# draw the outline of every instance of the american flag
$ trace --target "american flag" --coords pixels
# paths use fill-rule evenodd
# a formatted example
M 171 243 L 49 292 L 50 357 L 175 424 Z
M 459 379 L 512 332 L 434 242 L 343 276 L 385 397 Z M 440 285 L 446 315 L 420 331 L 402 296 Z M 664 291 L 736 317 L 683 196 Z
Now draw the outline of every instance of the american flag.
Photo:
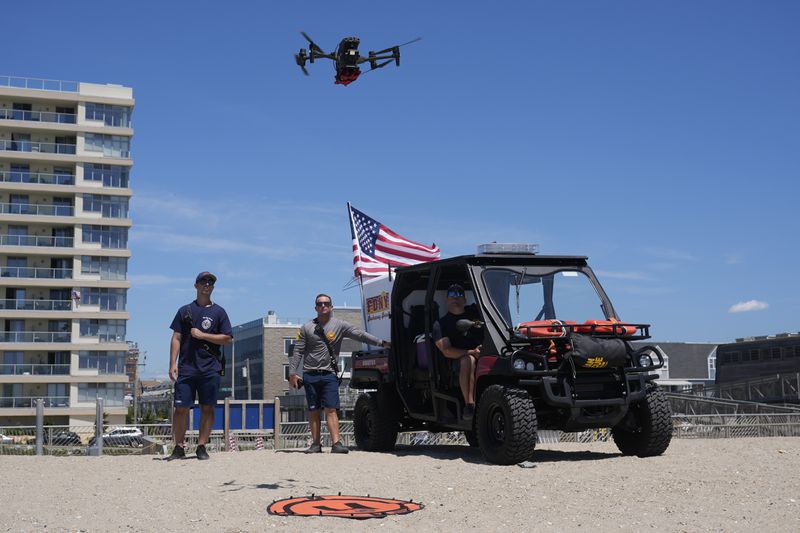
M 354 267 L 356 276 L 376 276 L 387 275 L 390 267 L 411 265 L 439 259 L 441 250 L 434 244 L 428 246 L 406 239 L 348 204 L 351 221 L 351 232 L 353 240 Z

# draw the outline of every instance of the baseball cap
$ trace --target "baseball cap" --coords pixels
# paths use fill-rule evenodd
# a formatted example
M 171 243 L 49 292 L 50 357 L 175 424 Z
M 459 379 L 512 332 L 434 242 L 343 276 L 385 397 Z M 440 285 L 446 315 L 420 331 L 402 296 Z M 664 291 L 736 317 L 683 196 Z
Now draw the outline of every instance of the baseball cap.
M 448 296 L 457 294 L 463 296 L 465 292 L 464 288 L 459 284 L 451 284 L 448 288 L 447 290 Z
M 198 283 L 205 278 L 209 278 L 213 281 L 216 282 L 217 278 L 215 275 L 207 271 L 202 271 L 204 272 L 199 273 L 196 278 L 196 283 Z

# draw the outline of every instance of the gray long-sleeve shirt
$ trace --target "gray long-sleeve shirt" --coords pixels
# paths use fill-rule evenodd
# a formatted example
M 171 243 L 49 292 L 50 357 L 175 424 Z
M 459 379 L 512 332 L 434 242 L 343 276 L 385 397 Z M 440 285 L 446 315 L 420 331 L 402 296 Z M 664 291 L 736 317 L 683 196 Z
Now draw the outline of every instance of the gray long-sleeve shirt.
M 328 349 L 322 338 L 314 331 L 319 327 L 315 319 L 304 324 L 299 330 L 292 357 L 290 359 L 290 375 L 302 375 L 302 371 L 317 370 L 333 371 L 333 367 Z M 329 342 L 337 360 L 343 339 L 348 338 L 378 346 L 382 344 L 382 340 L 343 321 L 335 318 L 331 318 L 322 328 Z

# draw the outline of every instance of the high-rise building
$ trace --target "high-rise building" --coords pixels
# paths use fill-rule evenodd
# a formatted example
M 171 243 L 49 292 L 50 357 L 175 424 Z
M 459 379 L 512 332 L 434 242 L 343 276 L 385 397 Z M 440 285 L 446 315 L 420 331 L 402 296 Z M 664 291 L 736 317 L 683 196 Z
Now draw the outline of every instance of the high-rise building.
M 47 423 L 78 425 L 94 422 L 96 397 L 103 397 L 108 424 L 123 423 L 127 410 L 123 396 L 127 381 L 125 362 L 128 347 L 126 341 L 127 262 L 131 254 L 128 248 L 130 184 L 133 95 L 130 87 L 0 76 L 0 292 L 0 425 L 28 425 L 34 422 L 36 399 L 43 398 Z

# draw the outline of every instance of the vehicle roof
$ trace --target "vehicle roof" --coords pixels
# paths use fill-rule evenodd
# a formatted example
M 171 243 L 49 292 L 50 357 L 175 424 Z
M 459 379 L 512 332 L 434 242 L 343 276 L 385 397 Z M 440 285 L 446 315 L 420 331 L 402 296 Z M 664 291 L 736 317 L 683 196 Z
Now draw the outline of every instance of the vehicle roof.
M 499 253 L 497 254 L 475 254 L 465 255 L 403 267 L 397 267 L 397 273 L 428 270 L 435 265 L 439 266 L 473 265 L 520 265 L 543 266 L 572 266 L 579 267 L 587 265 L 587 256 L 571 256 L 523 254 Z

